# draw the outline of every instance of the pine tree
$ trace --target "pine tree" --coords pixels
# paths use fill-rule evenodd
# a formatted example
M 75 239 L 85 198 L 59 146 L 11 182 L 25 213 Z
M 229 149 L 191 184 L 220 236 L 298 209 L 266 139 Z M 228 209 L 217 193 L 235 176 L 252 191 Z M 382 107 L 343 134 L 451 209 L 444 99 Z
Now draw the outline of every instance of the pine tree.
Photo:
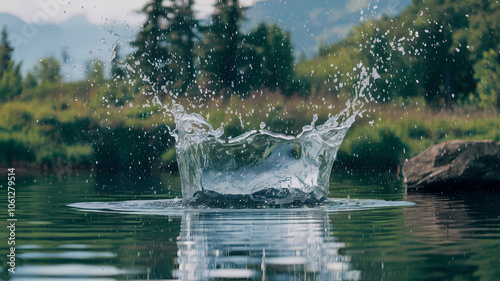
M 169 10 L 171 16 L 168 20 L 167 26 L 165 32 L 169 50 L 172 55 L 173 68 L 176 75 L 176 84 L 183 93 L 189 90 L 195 82 L 196 71 L 195 64 L 195 43 L 200 40 L 199 36 L 201 33 L 199 21 L 194 16 L 193 5 L 195 0 L 171 0 L 172 4 Z
M 12 52 L 14 51 L 13 47 L 11 47 L 8 41 L 8 36 L 7 32 L 6 27 L 4 27 L 2 33 L 2 35 L 0 47 L 0 78 L 5 70 L 6 71 L 9 66 L 10 62 L 12 61 L 11 58 Z
M 266 86 L 273 90 L 279 88 L 283 91 L 291 84 L 294 74 L 294 61 L 293 52 L 291 44 L 291 35 L 289 32 L 285 32 L 275 24 L 268 27 L 268 33 L 267 37 L 268 41 L 268 47 L 267 51 L 268 55 L 265 65 L 268 75 Z
M 267 27 L 265 23 L 261 23 L 253 30 L 249 34 L 243 38 L 243 42 L 244 52 L 243 56 L 245 60 L 245 67 L 244 71 L 245 75 L 245 82 L 250 89 L 258 89 L 265 85 L 267 80 L 267 73 L 265 69 L 265 61 L 267 48 Z
M 12 98 L 22 93 L 22 77 L 20 73 L 20 65 L 14 65 L 14 61 L 10 61 L 9 64 L 0 77 L 0 100 L 4 101 Z
M 23 83 L 23 88 L 28 89 L 32 89 L 36 87 L 38 83 L 36 77 L 31 73 L 27 73 L 26 77 Z
M 258 81 L 254 78 L 253 84 L 260 86 L 264 86 L 269 88 L 274 91 L 278 88 L 284 90 L 291 85 L 294 74 L 294 61 L 293 52 L 291 44 L 291 36 L 289 32 L 284 32 L 281 28 L 276 25 L 267 25 L 263 22 L 247 36 L 245 38 L 245 51 L 251 55 L 244 56 L 252 62 L 252 68 L 256 70 L 257 76 L 259 77 Z
M 9 99 L 20 94 L 22 90 L 22 77 L 20 73 L 20 64 L 15 65 L 11 58 L 12 53 L 14 50 L 10 45 L 8 41 L 8 37 L 7 32 L 5 27 L 3 28 L 0 49 L 0 100 L 4 101 Z
M 215 89 L 223 89 L 227 98 L 233 91 L 237 92 L 242 83 L 240 68 L 242 65 L 241 55 L 242 51 L 242 37 L 239 30 L 239 26 L 243 20 L 243 8 L 241 8 L 237 0 L 218 0 L 216 4 L 216 10 L 212 16 L 212 22 L 205 34 L 205 50 L 203 60 L 205 70 L 208 74 L 208 79 L 215 87 Z
M 153 86 L 157 91 L 167 81 L 171 79 L 171 75 L 169 68 L 171 61 L 171 57 L 168 52 L 164 36 L 164 28 L 167 18 L 167 9 L 162 4 L 163 0 L 153 0 L 141 10 L 147 15 L 147 20 L 143 25 L 135 41 L 131 42 L 132 47 L 133 46 L 138 48 L 132 55 L 130 64 L 135 68 L 135 72 L 142 81 L 146 82 Z
M 421 46 L 414 66 L 420 76 L 416 78 L 422 83 L 425 93 L 424 97 L 429 104 L 451 110 L 457 98 L 462 98 L 474 90 L 475 85 L 472 73 L 472 63 L 468 61 L 466 52 L 456 52 L 469 44 L 464 40 L 460 40 L 453 35 L 461 30 L 467 30 L 469 24 L 466 15 L 460 11 L 461 7 L 452 1 L 429 0 L 424 3 L 420 0 L 415 2 L 407 11 L 400 16 L 401 22 L 412 22 L 416 25 L 413 30 L 420 35 L 411 43 L 415 46 Z M 422 7 L 427 7 L 426 12 L 422 12 Z M 422 20 L 424 18 L 433 20 Z

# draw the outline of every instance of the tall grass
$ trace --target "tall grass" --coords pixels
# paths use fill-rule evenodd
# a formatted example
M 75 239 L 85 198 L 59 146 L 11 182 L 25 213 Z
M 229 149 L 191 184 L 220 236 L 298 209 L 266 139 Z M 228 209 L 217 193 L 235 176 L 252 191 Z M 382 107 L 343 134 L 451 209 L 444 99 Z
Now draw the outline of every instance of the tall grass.
M 147 103 L 151 96 L 139 94 L 123 103 L 105 103 L 97 90 L 83 82 L 57 87 L 53 85 L 39 95 L 29 92 L 11 102 L 0 104 L 0 164 L 5 165 L 14 161 L 56 165 L 63 164 L 93 163 L 108 154 L 96 153 L 96 149 L 102 146 L 111 155 L 128 154 L 115 158 L 125 162 L 133 162 L 129 155 L 136 155 L 133 148 L 135 143 L 142 159 L 148 159 L 174 166 L 175 152 L 167 127 L 173 128 L 173 119 L 159 107 Z M 336 166 L 345 169 L 391 169 L 400 165 L 403 161 L 442 141 L 454 139 L 487 139 L 500 140 L 500 114 L 495 111 L 476 111 L 460 107 L 454 112 L 435 112 L 427 108 L 422 99 L 408 99 L 392 104 L 368 104 L 363 118 L 358 118 L 348 133 L 340 149 Z M 234 137 L 248 130 L 258 129 L 261 122 L 265 122 L 268 129 L 285 134 L 296 135 L 302 131 L 302 127 L 311 123 L 314 113 L 319 115 L 318 125 L 330 116 L 339 113 L 346 106 L 342 99 L 333 95 L 318 95 L 305 98 L 298 95 L 287 97 L 279 93 L 265 90 L 251 91 L 246 98 L 233 96 L 228 99 L 217 95 L 187 99 L 176 97 L 176 102 L 183 105 L 187 111 L 202 114 L 215 128 L 225 126 L 225 138 Z M 149 157 L 140 153 L 148 153 L 150 145 L 155 145 L 159 150 Z M 172 97 L 166 97 L 164 103 L 170 105 Z

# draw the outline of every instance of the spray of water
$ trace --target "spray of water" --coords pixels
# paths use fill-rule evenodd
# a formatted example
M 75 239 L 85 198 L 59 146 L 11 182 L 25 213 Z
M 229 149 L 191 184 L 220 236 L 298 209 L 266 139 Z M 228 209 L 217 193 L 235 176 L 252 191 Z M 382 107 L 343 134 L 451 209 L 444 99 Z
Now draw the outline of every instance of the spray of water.
M 369 70 L 360 63 L 358 67 L 359 73 L 357 77 L 359 82 L 355 86 L 355 97 L 348 101 L 342 111 L 328 119 L 324 124 L 317 125 L 318 116 L 314 115 L 312 122 L 302 128 L 302 132 L 297 135 L 286 135 L 266 130 L 266 124 L 262 122 L 259 130 L 250 130 L 234 138 L 223 140 L 224 128 L 214 129 L 210 123 L 198 113 L 187 113 L 183 106 L 174 102 L 170 105 L 163 105 L 158 97 L 154 97 L 154 104 L 163 107 L 166 113 L 174 117 L 175 128 L 170 131 L 176 142 L 176 153 L 181 180 L 183 197 L 186 202 L 221 205 L 248 204 L 279 205 L 314 204 L 327 198 L 331 169 L 342 141 L 357 116 L 362 116 L 364 103 L 374 101 L 370 94 L 370 80 L 378 78 L 376 70 Z

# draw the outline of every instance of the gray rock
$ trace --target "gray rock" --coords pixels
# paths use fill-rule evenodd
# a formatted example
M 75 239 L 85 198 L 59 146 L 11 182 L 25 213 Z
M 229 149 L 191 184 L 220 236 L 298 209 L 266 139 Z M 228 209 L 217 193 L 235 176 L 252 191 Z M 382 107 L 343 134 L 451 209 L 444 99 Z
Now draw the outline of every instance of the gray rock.
M 402 171 L 407 188 L 412 189 L 447 186 L 451 183 L 476 183 L 491 180 L 500 180 L 500 144 L 497 144 L 490 140 L 479 141 L 453 140 L 438 144 L 429 148 L 420 154 L 410 159 L 405 161 Z

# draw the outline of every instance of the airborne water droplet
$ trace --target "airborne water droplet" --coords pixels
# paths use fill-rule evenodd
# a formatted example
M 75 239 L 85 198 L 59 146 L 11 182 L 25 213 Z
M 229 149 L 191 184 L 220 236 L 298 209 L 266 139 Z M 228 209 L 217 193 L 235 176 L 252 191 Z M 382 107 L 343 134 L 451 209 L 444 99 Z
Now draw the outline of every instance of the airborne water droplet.
M 266 127 L 266 123 L 265 122 L 261 122 L 260 125 L 259 124 L 261 130 L 265 128 Z

